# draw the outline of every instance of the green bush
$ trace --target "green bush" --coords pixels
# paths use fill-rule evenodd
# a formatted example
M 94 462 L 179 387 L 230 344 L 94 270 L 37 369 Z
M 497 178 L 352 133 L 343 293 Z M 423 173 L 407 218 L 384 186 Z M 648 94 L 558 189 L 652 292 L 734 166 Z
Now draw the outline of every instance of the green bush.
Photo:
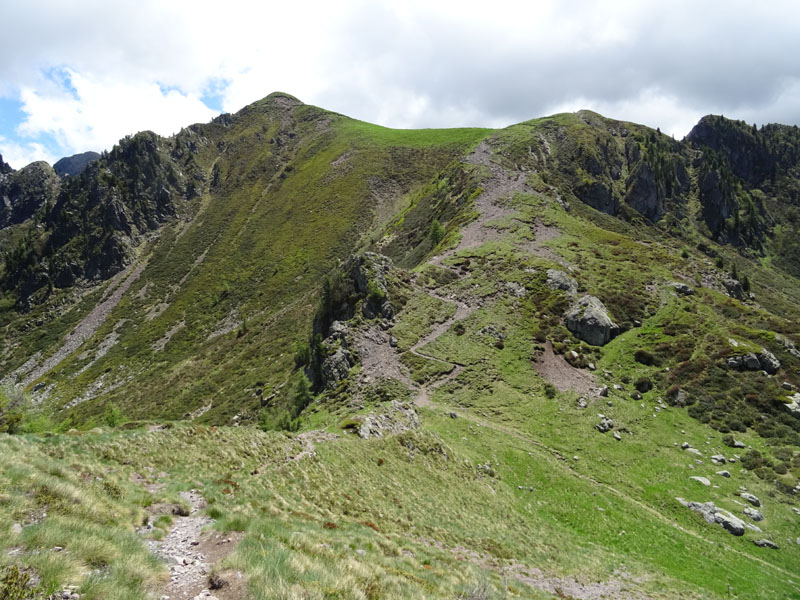
M 658 360 L 652 353 L 647 350 L 643 349 L 637 349 L 634 354 L 634 360 L 639 363 L 648 366 L 654 366 L 658 364 Z
M 296 368 L 300 368 L 309 364 L 311 360 L 311 346 L 306 342 L 295 342 L 294 362 Z
M 369 280 L 367 284 L 367 298 L 369 302 L 375 305 L 379 305 L 382 304 L 386 297 L 386 293 L 375 280 Z
M 434 247 L 438 245 L 441 242 L 445 235 L 445 229 L 438 220 L 439 219 L 435 219 L 431 224 L 429 231 L 429 237 Z
M 39 586 L 34 584 L 33 579 L 28 569 L 20 569 L 17 565 L 12 565 L 4 568 L 0 574 L 0 597 L 4 600 L 34 600 L 45 597 L 44 590 Z

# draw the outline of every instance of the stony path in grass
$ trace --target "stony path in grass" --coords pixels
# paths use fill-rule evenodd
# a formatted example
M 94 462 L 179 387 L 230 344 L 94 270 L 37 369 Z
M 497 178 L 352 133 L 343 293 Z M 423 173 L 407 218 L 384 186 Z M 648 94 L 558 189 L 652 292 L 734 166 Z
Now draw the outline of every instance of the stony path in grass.
M 502 235 L 499 230 L 488 225 L 493 220 L 512 215 L 514 211 L 501 203 L 502 199 L 510 197 L 517 192 L 533 192 L 528 187 L 522 174 L 509 174 L 507 170 L 492 160 L 492 154 L 487 142 L 483 142 L 464 160 L 468 164 L 487 166 L 490 176 L 483 181 L 483 192 L 474 200 L 478 217 L 462 229 L 460 244 L 430 259 L 429 264 L 451 269 L 460 278 L 464 274 L 442 264 L 443 260 L 461 250 L 479 246 Z M 412 381 L 406 367 L 400 362 L 400 352 L 390 347 L 388 337 L 376 327 L 361 334 L 357 343 L 365 373 L 378 377 L 393 377 L 415 391 L 415 405 L 420 406 L 430 406 L 430 396 L 435 389 L 457 377 L 464 369 L 464 365 L 454 363 L 453 369 L 438 379 L 425 385 L 418 384 Z M 429 295 L 456 306 L 455 314 L 434 326 L 407 351 L 424 359 L 448 362 L 424 353 L 421 349 L 434 341 L 449 330 L 454 324 L 468 317 L 478 308 L 452 295 L 446 296 L 430 291 L 426 291 Z
M 455 305 L 456 309 L 453 315 L 440 323 L 434 324 L 430 331 L 415 343 L 407 352 L 425 359 L 453 363 L 454 368 L 429 384 L 418 384 L 413 382 L 407 369 L 400 360 L 400 352 L 389 346 L 389 337 L 378 328 L 371 328 L 360 335 L 357 344 L 364 372 L 372 377 L 390 377 L 398 380 L 414 391 L 416 406 L 429 406 L 432 393 L 439 387 L 451 381 L 463 372 L 465 366 L 440 359 L 422 352 L 422 348 L 436 340 L 458 322 L 468 318 L 478 307 L 452 295 L 441 295 L 431 291 L 422 291 L 444 302 Z M 502 202 L 519 192 L 535 193 L 528 187 L 523 173 L 511 173 L 493 160 L 490 146 L 484 141 L 463 161 L 468 164 L 485 166 L 490 174 L 482 181 L 483 191 L 475 200 L 475 209 L 479 216 L 461 229 L 461 239 L 458 245 L 430 259 L 429 264 L 448 269 L 461 278 L 465 274 L 442 263 L 446 259 L 465 249 L 477 247 L 503 236 L 502 231 L 488 224 L 492 221 L 513 215 L 515 211 Z M 536 239 L 526 244 L 524 249 L 534 254 L 562 262 L 559 256 L 541 244 L 561 234 L 557 228 L 537 223 L 533 228 Z
M 190 504 L 189 516 L 176 516 L 174 525 L 163 541 L 152 540 L 148 542 L 150 549 L 168 563 L 170 579 L 162 592 L 161 600 L 224 600 L 232 597 L 223 586 L 220 591 L 212 591 L 209 587 L 209 577 L 212 565 L 235 549 L 235 544 L 230 534 L 202 531 L 214 521 L 200 512 L 205 505 L 205 501 L 201 494 L 195 490 L 180 493 L 181 497 Z M 226 583 L 228 588 L 233 587 Z
M 489 145 L 484 141 L 463 161 L 468 164 L 483 166 L 489 168 L 489 177 L 482 181 L 483 191 L 475 200 L 475 209 L 478 213 L 478 217 L 462 228 L 460 241 L 458 245 L 433 258 L 429 262 L 440 267 L 443 260 L 452 256 L 459 251 L 480 246 L 487 242 L 501 237 L 500 231 L 488 225 L 489 222 L 512 215 L 515 211 L 506 205 L 502 204 L 501 200 L 512 197 L 516 192 L 533 193 L 532 189 L 528 187 L 523 173 L 510 173 L 504 168 L 492 160 L 492 155 Z

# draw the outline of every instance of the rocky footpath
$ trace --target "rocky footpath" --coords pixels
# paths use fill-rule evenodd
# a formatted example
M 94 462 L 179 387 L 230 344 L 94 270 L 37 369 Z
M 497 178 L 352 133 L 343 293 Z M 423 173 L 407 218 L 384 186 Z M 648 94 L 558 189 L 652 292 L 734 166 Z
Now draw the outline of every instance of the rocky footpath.
M 230 585 L 229 580 L 212 575 L 212 565 L 231 552 L 235 548 L 234 536 L 217 532 L 203 531 L 213 523 L 212 519 L 199 513 L 205 505 L 205 500 L 197 490 L 191 490 L 187 492 L 181 492 L 180 496 L 189 503 L 190 508 L 186 516 L 177 515 L 174 526 L 162 541 L 152 540 L 148 542 L 150 549 L 168 563 L 170 579 L 161 596 L 161 600 L 224 600 L 224 596 L 218 591 Z

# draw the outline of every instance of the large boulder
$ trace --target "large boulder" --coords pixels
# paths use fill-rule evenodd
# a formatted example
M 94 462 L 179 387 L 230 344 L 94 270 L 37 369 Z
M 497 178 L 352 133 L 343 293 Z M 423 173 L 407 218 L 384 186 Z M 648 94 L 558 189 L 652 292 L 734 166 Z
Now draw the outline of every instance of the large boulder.
M 686 296 L 693 295 L 695 292 L 693 288 L 686 284 L 681 282 L 672 282 L 668 285 L 673 288 L 677 295 Z
M 800 351 L 798 351 L 794 343 L 789 339 L 784 337 L 779 334 L 776 334 L 775 338 L 778 343 L 782 344 L 787 352 L 796 358 L 800 358 Z
M 781 366 L 780 361 L 769 351 L 765 348 L 762 348 L 761 352 L 758 354 L 758 358 L 761 368 L 769 374 L 775 374 Z
M 578 288 L 577 282 L 562 271 L 554 269 L 548 269 L 546 285 L 551 289 L 564 291 L 569 295 L 573 296 L 577 294 Z
M 737 536 L 742 536 L 745 532 L 745 524 L 742 520 L 728 512 L 719 508 L 712 502 L 698 503 L 700 502 L 689 502 L 681 498 L 675 498 L 678 502 L 689 509 L 700 513 L 708 524 L 718 524 L 731 534 Z
M 756 507 L 760 507 L 761 505 L 759 498 L 754 495 L 747 492 L 741 492 L 737 494 L 743 499 L 750 503 Z
M 770 352 L 766 348 L 762 348 L 761 352 L 757 354 L 753 353 L 729 357 L 726 361 L 727 366 L 732 369 L 739 370 L 754 371 L 763 370 L 770 374 L 775 374 L 781 366 L 780 361 Z
M 612 321 L 603 303 L 594 296 L 586 295 L 571 306 L 565 315 L 566 326 L 575 336 L 589 344 L 597 346 L 606 345 L 619 331 L 619 326 Z
M 722 282 L 729 296 L 736 299 L 742 300 L 744 297 L 744 293 L 742 285 L 738 280 L 731 278 L 725 278 Z
M 800 417 L 800 393 L 796 393 L 788 398 L 788 402 L 784 405 L 787 410 L 796 416 Z

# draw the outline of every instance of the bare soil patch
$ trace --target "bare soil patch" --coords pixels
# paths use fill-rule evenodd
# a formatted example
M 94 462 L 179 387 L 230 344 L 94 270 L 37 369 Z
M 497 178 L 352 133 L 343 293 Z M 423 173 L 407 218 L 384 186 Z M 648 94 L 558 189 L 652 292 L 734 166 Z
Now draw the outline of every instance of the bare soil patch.
M 572 366 L 561 356 L 554 354 L 552 343 L 547 341 L 544 352 L 533 361 L 533 367 L 535 371 L 562 392 L 571 391 L 587 395 L 594 393 L 597 387 L 594 376 L 589 372 Z

